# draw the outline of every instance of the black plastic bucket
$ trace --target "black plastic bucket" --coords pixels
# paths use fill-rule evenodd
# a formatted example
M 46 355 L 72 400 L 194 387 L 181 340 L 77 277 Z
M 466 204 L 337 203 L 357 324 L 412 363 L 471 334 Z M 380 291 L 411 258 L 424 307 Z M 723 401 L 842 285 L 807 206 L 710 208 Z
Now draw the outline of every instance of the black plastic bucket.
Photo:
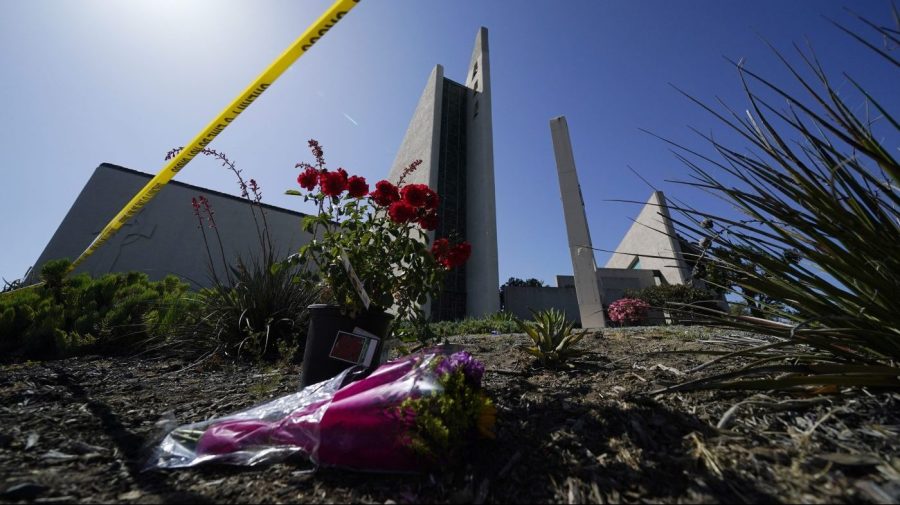
M 381 311 L 372 311 L 362 314 L 355 319 L 342 314 L 338 306 L 321 304 L 315 304 L 308 307 L 310 312 L 310 321 L 302 364 L 301 387 L 320 382 L 331 378 L 348 368 L 355 366 L 355 363 L 331 357 L 332 350 L 340 332 L 352 333 L 356 326 L 380 338 L 374 352 L 373 360 L 366 370 L 354 378 L 360 378 L 373 370 L 379 365 L 385 337 L 388 333 L 393 316 Z

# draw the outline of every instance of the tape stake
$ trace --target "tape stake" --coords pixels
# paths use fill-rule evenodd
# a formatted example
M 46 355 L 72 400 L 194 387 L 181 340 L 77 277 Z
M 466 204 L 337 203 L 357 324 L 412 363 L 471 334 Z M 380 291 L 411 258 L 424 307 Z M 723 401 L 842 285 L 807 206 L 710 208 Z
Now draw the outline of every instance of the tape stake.
M 286 70 L 315 44 L 349 12 L 361 0 L 338 0 L 327 10 L 279 56 L 240 94 L 214 119 L 198 134 L 148 182 L 102 230 L 87 248 L 71 265 L 70 271 L 79 265 L 99 248 L 148 202 L 182 169 L 208 145 L 263 93 Z

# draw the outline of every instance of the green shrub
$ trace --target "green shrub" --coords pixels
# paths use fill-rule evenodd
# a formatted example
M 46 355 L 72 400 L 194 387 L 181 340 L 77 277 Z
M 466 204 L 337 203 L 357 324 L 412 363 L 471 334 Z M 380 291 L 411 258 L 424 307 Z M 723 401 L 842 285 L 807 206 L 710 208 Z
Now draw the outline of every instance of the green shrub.
M 573 323 L 567 321 L 564 313 L 556 309 L 550 309 L 539 312 L 532 312 L 535 320 L 526 322 L 516 319 L 515 323 L 521 331 L 526 333 L 532 340 L 534 346 L 522 346 L 520 349 L 538 358 L 541 364 L 547 366 L 560 366 L 569 358 L 582 353 L 572 347 L 584 337 L 584 332 L 573 333 Z
M 261 204 L 262 197 L 261 188 L 254 179 L 245 180 L 242 171 L 223 153 L 207 148 L 201 153 L 218 159 L 236 178 L 254 224 L 259 248 L 248 259 L 239 257 L 235 261 L 227 257 L 211 203 L 203 195 L 191 200 L 205 250 L 209 275 L 213 286 L 203 290 L 193 299 L 199 306 L 200 318 L 180 328 L 172 345 L 185 347 L 210 345 L 230 356 L 272 361 L 279 359 L 288 361 L 303 352 L 308 326 L 308 306 L 321 300 L 323 295 L 298 254 L 284 261 L 279 260 L 270 232 L 266 210 Z M 173 156 L 183 148 L 171 150 L 168 156 Z
M 193 329 L 197 338 L 216 343 L 226 354 L 267 360 L 290 359 L 290 356 L 279 356 L 285 352 L 302 355 L 308 328 L 308 306 L 320 301 L 321 291 L 309 277 L 302 275 L 302 266 L 275 260 L 271 253 L 262 258 L 245 262 L 239 259 L 236 266 L 230 269 L 231 284 L 219 284 L 200 292 L 198 300 L 203 317 Z
M 686 285 L 664 285 L 652 286 L 636 290 L 630 289 L 625 291 L 624 297 L 640 299 L 649 304 L 651 309 L 669 312 L 671 318 L 679 324 L 684 324 L 700 319 L 707 319 L 708 311 L 717 309 L 719 304 L 719 295 L 711 291 Z M 658 317 L 649 319 L 651 323 L 661 323 L 665 322 Z
M 504 312 L 499 312 L 480 318 L 468 318 L 457 321 L 445 321 L 428 324 L 430 329 L 436 337 L 443 337 L 459 335 L 494 334 L 513 333 L 517 331 L 517 327 L 511 314 Z
M 110 274 L 94 279 L 85 273 L 65 277 L 70 264 L 68 260 L 55 260 L 47 263 L 41 270 L 42 285 L 3 294 L 0 298 L 0 351 L 5 355 L 19 355 L 29 358 L 54 358 L 90 351 L 116 354 L 141 351 L 151 340 L 164 338 L 168 322 L 190 319 L 191 306 L 180 301 L 188 286 L 172 276 L 158 282 L 150 282 L 145 274 L 135 272 Z

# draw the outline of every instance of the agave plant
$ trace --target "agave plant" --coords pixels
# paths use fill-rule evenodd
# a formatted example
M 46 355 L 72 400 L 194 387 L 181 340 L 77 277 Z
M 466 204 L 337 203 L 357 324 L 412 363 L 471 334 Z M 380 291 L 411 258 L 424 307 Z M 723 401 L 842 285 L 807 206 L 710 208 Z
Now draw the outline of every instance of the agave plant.
M 574 349 L 574 345 L 584 337 L 584 332 L 573 333 L 573 324 L 567 320 L 564 313 L 556 309 L 550 309 L 539 312 L 532 311 L 533 321 L 523 321 L 519 319 L 514 320 L 519 329 L 530 337 L 534 346 L 523 346 L 519 348 L 538 358 L 543 366 L 557 366 L 563 364 L 568 358 L 579 355 L 581 351 Z
M 845 83 L 856 89 L 839 92 L 815 56 L 797 49 L 811 75 L 810 79 L 778 51 L 774 52 L 810 97 L 804 101 L 737 63 L 750 108 L 743 117 L 730 109 L 722 113 L 692 98 L 750 143 L 750 149 L 727 146 L 710 137 L 706 137 L 720 157 L 715 159 L 686 148 L 679 156 L 691 169 L 695 179 L 686 183 L 724 199 L 746 215 L 745 219 L 716 216 L 681 204 L 671 208 L 686 218 L 678 222 L 679 232 L 703 244 L 702 256 L 729 278 L 727 288 L 754 310 L 753 316 L 708 312 L 712 323 L 770 336 L 767 343 L 721 355 L 696 370 L 740 356 L 751 362 L 727 373 L 706 377 L 668 389 L 768 389 L 816 386 L 868 386 L 900 389 L 900 233 L 900 163 L 893 157 L 897 150 L 882 143 L 900 138 L 898 118 L 848 75 Z M 863 37 L 838 26 L 897 68 L 899 61 Z M 889 43 L 898 44 L 900 31 L 862 20 Z M 862 113 L 871 107 L 882 117 L 875 126 Z M 788 103 L 786 111 L 773 106 L 772 98 Z M 729 176 L 735 184 L 723 182 Z

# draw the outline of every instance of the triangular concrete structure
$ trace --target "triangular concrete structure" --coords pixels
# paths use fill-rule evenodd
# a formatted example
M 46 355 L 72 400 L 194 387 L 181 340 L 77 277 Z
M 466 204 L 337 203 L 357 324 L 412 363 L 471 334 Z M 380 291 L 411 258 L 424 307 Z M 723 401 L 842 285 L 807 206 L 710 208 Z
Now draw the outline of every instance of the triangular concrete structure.
M 678 242 L 664 195 L 661 191 L 655 191 L 645 205 L 607 263 L 606 268 L 658 270 L 668 284 L 684 284 L 690 276 Z

